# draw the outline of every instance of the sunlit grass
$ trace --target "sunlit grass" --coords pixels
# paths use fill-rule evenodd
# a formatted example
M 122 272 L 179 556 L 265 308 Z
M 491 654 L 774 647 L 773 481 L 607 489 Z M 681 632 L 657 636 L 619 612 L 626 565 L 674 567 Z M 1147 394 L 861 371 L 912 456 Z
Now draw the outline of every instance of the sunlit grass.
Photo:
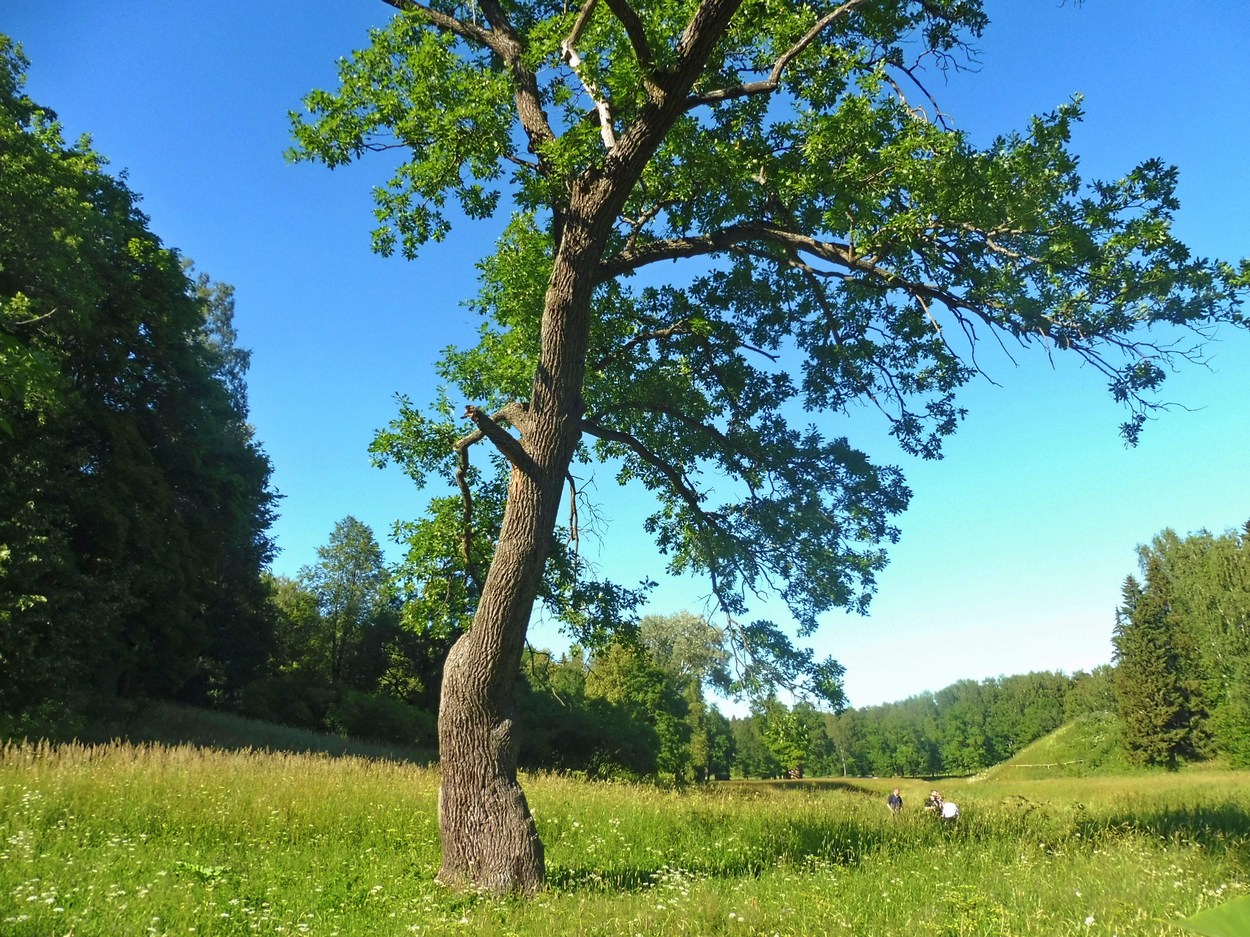
M 959 823 L 948 827 L 919 810 L 928 782 L 901 782 L 907 807 L 894 819 L 883 804 L 891 780 L 795 785 L 734 783 L 685 793 L 540 775 L 524 781 L 547 852 L 550 887 L 530 902 L 450 893 L 435 885 L 437 770 L 412 764 L 359 758 L 117 743 L 103 746 L 9 745 L 0 750 L 0 933 L 17 937 L 153 934 L 534 934 L 549 937 L 566 934 L 1127 935 L 1169 933 L 1164 924 L 1250 890 L 1250 775 L 1221 772 L 1007 783 L 950 781 L 940 786 L 964 811 Z

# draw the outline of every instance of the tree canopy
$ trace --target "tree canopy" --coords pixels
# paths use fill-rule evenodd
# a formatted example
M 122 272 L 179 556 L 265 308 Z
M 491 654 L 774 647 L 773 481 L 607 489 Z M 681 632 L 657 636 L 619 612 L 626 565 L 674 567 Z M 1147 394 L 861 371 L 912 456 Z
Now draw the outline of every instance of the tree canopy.
M 10 39 L 0 35 L 0 412 L 0 670 L 0 717 L 33 728 L 64 723 L 68 698 L 91 691 L 207 701 L 231 695 L 267 663 L 270 627 L 261 571 L 273 551 L 267 532 L 275 496 L 269 488 L 270 465 L 246 424 L 245 352 L 235 345 L 231 290 L 199 274 L 154 235 L 124 179 L 111 175 L 87 138 L 67 144 L 53 112 L 31 101 L 22 90 L 27 61 Z
M 1142 763 L 1175 765 L 1179 761 L 1221 752 L 1240 765 L 1250 764 L 1250 603 L 1250 523 L 1241 530 L 1215 535 L 1203 530 L 1183 537 L 1169 528 L 1138 549 L 1143 580 L 1128 579 L 1115 633 L 1117 703 L 1130 752 Z
M 674 571 L 707 573 L 727 611 L 739 614 L 755 590 L 779 589 L 805 632 L 831 607 L 865 608 L 909 492 L 897 469 L 874 465 L 845 438 L 826 438 L 810 414 L 869 403 L 880 408 L 904 450 L 934 457 L 961 417 L 956 391 L 977 373 L 973 349 L 987 337 L 1078 355 L 1106 374 L 1111 393 L 1129 408 L 1123 433 L 1135 440 L 1176 351 L 1174 331 L 1146 331 L 1151 324 L 1197 329 L 1235 317 L 1234 268 L 1193 257 L 1171 234 L 1176 169 L 1150 159 L 1111 181 L 1083 181 L 1066 143 L 1082 106 L 1073 100 L 980 148 L 949 124 L 924 90 L 922 64 L 955 65 L 986 22 L 979 3 L 701 4 L 482 4 L 476 18 L 468 5 L 394 3 L 403 13 L 342 65 L 338 92 L 313 92 L 296 122 L 297 156 L 337 165 L 383 148 L 404 154 L 378 201 L 377 248 L 409 255 L 445 235 L 458 216 L 485 217 L 513 206 L 495 253 L 482 262 L 480 343 L 447 352 L 439 371 L 466 401 L 491 414 L 530 399 L 547 286 L 578 186 L 606 185 L 632 159 L 640 164 L 595 261 L 578 459 L 608 461 L 622 482 L 639 481 L 656 506 L 646 523 Z M 454 441 L 464 435 L 445 405 L 422 417 L 404 414 L 405 446 L 426 472 L 455 472 Z M 713 46 L 679 98 L 669 93 L 697 38 Z M 691 273 L 658 281 L 659 263 L 692 258 Z M 649 132 L 657 139 L 646 159 L 632 152 Z M 770 640 L 743 627 L 739 634 L 764 649 Z

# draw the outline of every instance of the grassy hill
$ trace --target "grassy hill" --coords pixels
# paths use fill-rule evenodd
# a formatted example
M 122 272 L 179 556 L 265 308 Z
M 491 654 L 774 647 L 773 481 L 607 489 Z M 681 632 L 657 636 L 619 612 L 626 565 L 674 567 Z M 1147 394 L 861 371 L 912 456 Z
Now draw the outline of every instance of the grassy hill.
M 1084 715 L 1027 746 L 1010 759 L 978 775 L 978 779 L 1010 781 L 1040 780 L 1057 777 L 1082 777 L 1098 774 L 1117 773 L 1130 770 L 1123 753 L 1118 722 L 1112 712 L 1098 712 Z

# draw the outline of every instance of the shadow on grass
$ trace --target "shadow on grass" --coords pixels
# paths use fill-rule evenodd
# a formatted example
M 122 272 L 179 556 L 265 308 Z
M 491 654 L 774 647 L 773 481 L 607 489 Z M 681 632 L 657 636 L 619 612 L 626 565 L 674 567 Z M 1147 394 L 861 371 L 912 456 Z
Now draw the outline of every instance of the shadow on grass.
M 636 855 L 618 862 L 609 861 L 595 864 L 548 865 L 547 882 L 556 890 L 633 891 L 661 888 L 677 879 L 690 878 L 731 880 L 756 878 L 770 871 L 811 872 L 853 867 L 869 856 L 923 849 L 937 849 L 961 832 L 932 817 L 918 817 L 875 825 L 841 817 L 807 821 L 791 819 L 749 830 L 740 827 L 736 838 L 729 836 L 729 829 L 710 832 L 701 830 L 689 838 L 676 829 L 665 850 L 648 849 L 645 859 Z
M 182 745 L 226 751 L 264 751 L 384 760 L 427 766 L 437 760 L 430 753 L 414 747 L 342 737 L 266 722 L 232 714 L 165 703 L 118 705 L 98 715 L 86 731 L 79 732 L 74 740 L 89 744 L 118 740 L 138 744 Z
M 1233 856 L 1242 870 L 1250 870 L 1250 811 L 1233 804 L 1218 804 L 1163 808 L 1117 813 L 1105 818 L 1088 818 L 1079 825 L 1083 836 L 1091 837 L 1112 835 L 1133 832 L 1180 843 L 1193 844 L 1212 854 Z

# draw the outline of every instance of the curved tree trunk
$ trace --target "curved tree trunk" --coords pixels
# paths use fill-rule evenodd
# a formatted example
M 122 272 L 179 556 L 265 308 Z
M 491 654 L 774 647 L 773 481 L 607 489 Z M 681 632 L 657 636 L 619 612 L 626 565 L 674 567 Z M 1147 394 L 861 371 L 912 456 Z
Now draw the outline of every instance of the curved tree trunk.
M 445 664 L 439 720 L 439 743 L 442 774 L 439 799 L 439 819 L 443 853 L 440 881 L 453 886 L 469 885 L 498 893 L 531 893 L 541 885 L 544 874 L 543 848 L 516 776 L 517 748 L 513 727 L 515 689 L 528 620 L 539 585 L 560 497 L 562 474 L 546 484 L 536 483 L 514 468 L 503 530 L 473 625 L 454 645 Z
M 543 884 L 544 850 L 517 779 L 514 728 L 515 689 L 528 623 L 543 576 L 567 474 L 580 433 L 581 391 L 589 331 L 588 308 L 599 251 L 577 251 L 571 240 L 585 247 L 586 229 L 563 240 L 547 295 L 538 370 L 522 435 L 523 454 L 514 457 L 500 537 L 471 628 L 455 644 L 445 664 L 439 720 L 441 775 L 439 817 L 443 856 L 439 880 L 452 886 L 469 885 L 497 893 L 532 893 Z

